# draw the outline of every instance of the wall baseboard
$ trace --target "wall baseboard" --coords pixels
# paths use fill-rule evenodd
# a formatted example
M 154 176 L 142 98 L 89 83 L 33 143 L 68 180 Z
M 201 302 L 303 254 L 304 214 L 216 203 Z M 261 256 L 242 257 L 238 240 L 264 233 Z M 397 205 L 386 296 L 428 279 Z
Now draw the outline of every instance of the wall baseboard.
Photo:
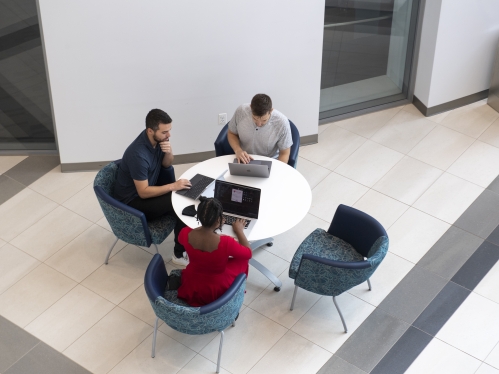
M 61 172 L 76 172 L 93 171 L 97 171 L 101 169 L 112 161 L 102 161 L 98 162 L 72 163 L 61 163 Z M 209 159 L 215 157 L 215 151 L 207 151 L 205 152 L 200 152 L 188 154 L 175 155 L 174 161 L 173 165 L 177 165 L 204 161 Z M 311 135 L 300 137 L 300 146 L 304 146 L 318 143 L 318 134 Z
M 413 98 L 413 104 L 421 113 L 427 117 L 431 116 L 455 109 L 487 98 L 490 90 L 485 90 L 480 92 L 457 99 L 452 101 L 428 108 L 415 96 Z

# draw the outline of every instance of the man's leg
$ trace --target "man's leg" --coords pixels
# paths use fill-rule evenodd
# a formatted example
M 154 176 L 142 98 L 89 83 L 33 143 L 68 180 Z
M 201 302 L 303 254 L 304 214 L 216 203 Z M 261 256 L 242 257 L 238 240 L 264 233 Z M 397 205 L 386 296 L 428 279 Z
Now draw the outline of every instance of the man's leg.
M 164 202 L 167 204 L 163 207 L 168 211 L 168 213 L 175 216 L 177 220 L 175 221 L 177 222 L 174 229 L 174 239 L 175 243 L 174 248 L 174 256 L 178 259 L 182 259 L 184 255 L 185 250 L 183 246 L 178 242 L 178 236 L 181 230 L 186 226 L 181 219 L 179 219 L 174 210 L 171 201 L 171 197 L 172 193 L 169 193 L 170 197 L 170 200 Z M 173 166 L 167 167 L 169 168 L 161 167 L 161 168 L 156 185 L 159 186 L 175 182 L 175 175 Z
M 178 236 L 181 230 L 186 226 L 181 219 L 178 218 L 173 208 L 171 200 L 171 192 L 157 197 L 144 199 L 137 197 L 131 201 L 128 205 L 144 213 L 147 220 L 154 220 L 166 214 L 174 216 L 176 219 L 176 224 L 174 230 L 174 256 L 178 259 L 182 260 L 185 249 L 178 241 Z M 183 263 L 178 264 L 183 265 Z M 187 261 L 179 261 L 183 262 Z

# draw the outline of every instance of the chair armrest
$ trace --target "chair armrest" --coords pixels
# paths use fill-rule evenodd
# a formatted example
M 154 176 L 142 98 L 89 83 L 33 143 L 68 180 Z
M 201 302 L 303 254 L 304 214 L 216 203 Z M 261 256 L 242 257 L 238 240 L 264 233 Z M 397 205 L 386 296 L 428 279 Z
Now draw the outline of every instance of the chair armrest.
M 173 166 L 169 166 L 168 168 L 162 167 L 156 184 L 158 186 L 160 186 L 173 183 L 176 181 L 175 175 L 174 168 Z
M 94 190 L 97 196 L 100 198 L 105 202 L 117 208 L 135 216 L 139 218 L 145 217 L 144 213 L 117 200 L 113 198 L 106 193 L 101 186 L 94 186 Z
M 149 247 L 151 243 L 151 237 L 145 214 L 142 212 L 119 201 L 108 195 L 101 186 L 94 186 L 94 190 L 96 195 L 106 203 L 116 208 L 134 216 L 140 219 L 144 230 L 147 243 Z
M 224 305 L 231 300 L 243 283 L 246 278 L 246 274 L 240 273 L 236 278 L 232 284 L 226 292 L 220 297 L 216 300 L 211 303 L 204 306 L 200 307 L 200 315 L 206 314 L 218 309 Z
M 309 260 L 329 266 L 340 268 L 349 269 L 366 269 L 371 267 L 371 265 L 368 261 L 346 262 L 326 259 L 321 257 L 309 254 L 303 254 L 301 261 L 304 259 Z

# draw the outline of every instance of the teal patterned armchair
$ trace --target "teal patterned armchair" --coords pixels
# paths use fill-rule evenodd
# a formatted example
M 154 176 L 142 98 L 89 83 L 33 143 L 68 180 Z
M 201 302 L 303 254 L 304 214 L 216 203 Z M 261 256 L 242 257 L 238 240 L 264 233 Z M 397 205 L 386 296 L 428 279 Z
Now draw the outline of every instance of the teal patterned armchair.
M 289 271 L 289 277 L 295 280 L 295 288 L 290 310 L 293 310 L 296 295 L 299 287 L 318 294 L 332 297 L 343 324 L 346 333 L 347 327 L 335 297 L 360 284 L 367 281 L 369 290 L 372 289 L 369 279 L 387 254 L 389 242 L 388 236 L 382 225 L 372 217 L 356 209 L 340 204 L 336 211 L 328 231 L 317 229 L 313 232 L 301 243 L 292 260 Z
M 108 264 L 109 258 L 114 247 L 119 239 L 127 243 L 139 246 L 149 247 L 154 244 L 158 253 L 157 244 L 161 244 L 173 230 L 176 223 L 176 218 L 168 215 L 163 216 L 155 220 L 147 221 L 144 213 L 125 204 L 113 198 L 113 192 L 119 166 L 121 159 L 108 164 L 98 172 L 94 181 L 94 190 L 100 205 L 107 220 L 116 236 L 116 239 L 109 250 L 104 263 Z M 174 168 L 171 166 L 163 171 L 165 171 L 162 176 L 165 183 L 171 183 L 175 181 Z
M 152 349 L 152 357 L 155 357 L 156 336 L 159 319 L 163 320 L 166 324 L 175 330 L 186 334 L 195 335 L 207 334 L 218 330 L 221 334 L 216 372 L 219 373 L 224 334 L 224 330 L 231 325 L 234 326 L 244 299 L 244 294 L 246 282 L 246 274 L 243 273 L 237 276 L 230 288 L 218 299 L 207 305 L 200 307 L 192 307 L 177 297 L 177 290 L 167 290 L 168 275 L 163 258 L 156 253 L 147 268 L 144 280 L 144 285 L 148 298 L 157 317 L 155 322 Z M 171 275 L 180 276 L 181 270 L 172 270 Z

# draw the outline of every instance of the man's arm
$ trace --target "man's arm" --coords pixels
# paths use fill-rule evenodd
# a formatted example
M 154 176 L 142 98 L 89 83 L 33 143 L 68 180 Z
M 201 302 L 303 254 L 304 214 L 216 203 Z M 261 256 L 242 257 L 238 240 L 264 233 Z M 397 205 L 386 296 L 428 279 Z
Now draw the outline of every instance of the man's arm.
M 160 196 L 170 192 L 185 189 L 190 189 L 191 185 L 190 181 L 185 179 L 180 179 L 173 183 L 160 186 L 149 186 L 148 180 L 138 181 L 133 179 L 138 194 L 140 198 L 145 199 Z
M 174 157 L 170 142 L 169 140 L 158 143 L 160 146 L 162 151 L 164 152 L 164 156 L 162 162 L 162 166 L 166 168 L 170 167 L 172 165 Z
M 253 158 L 249 155 L 248 156 L 247 152 L 242 149 L 240 145 L 240 141 L 238 135 L 233 133 L 229 130 L 228 129 L 227 135 L 229 143 L 232 149 L 234 150 L 236 157 L 240 163 L 248 164 Z
M 283 150 L 279 150 L 279 153 L 278 160 L 283 162 L 287 164 L 289 160 L 290 152 L 291 147 L 288 148 Z

